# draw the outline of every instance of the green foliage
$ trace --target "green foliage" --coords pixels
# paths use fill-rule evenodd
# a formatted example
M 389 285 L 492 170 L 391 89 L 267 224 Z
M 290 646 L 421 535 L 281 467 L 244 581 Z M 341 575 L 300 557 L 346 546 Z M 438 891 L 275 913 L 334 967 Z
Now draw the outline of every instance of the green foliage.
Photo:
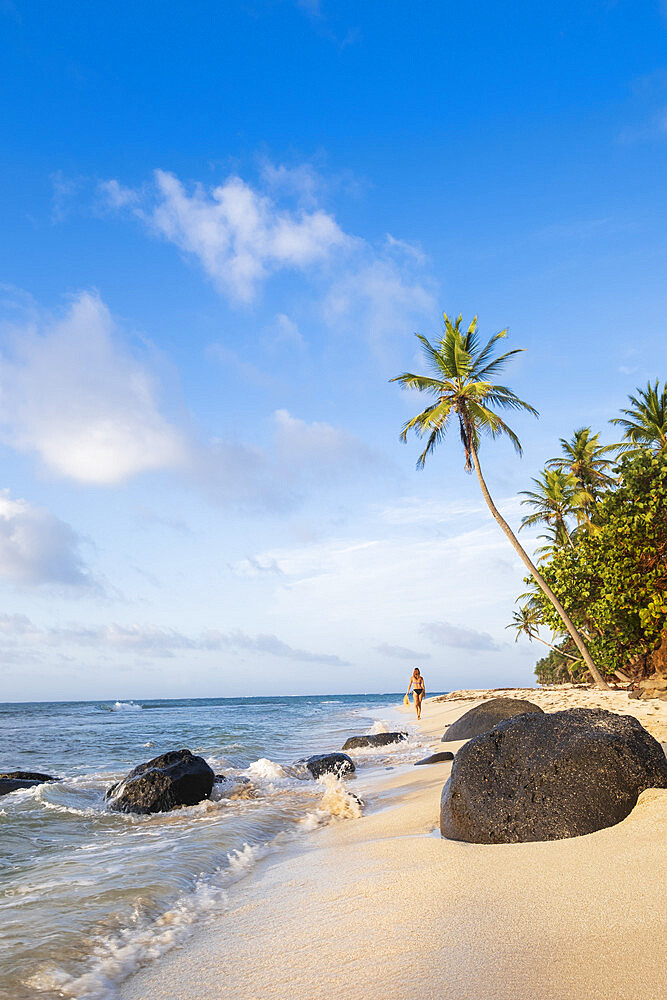
M 545 524 L 550 531 L 549 536 L 539 536 L 553 543 L 540 550 L 546 554 L 565 544 L 573 545 L 567 525 L 567 518 L 571 516 L 577 517 L 589 500 L 589 495 L 580 489 L 578 481 L 574 474 L 560 470 L 544 469 L 540 479 L 533 479 L 536 489 L 529 491 L 521 491 L 520 495 L 526 497 L 521 504 L 533 506 L 534 512 L 522 518 L 521 529 L 538 524 Z
M 656 379 L 655 386 L 648 382 L 646 389 L 636 389 L 637 395 L 629 398 L 633 408 L 622 409 L 623 417 L 615 418 L 610 423 L 623 428 L 625 441 L 618 447 L 630 455 L 634 456 L 640 453 L 642 449 L 651 448 L 656 453 L 665 453 L 667 449 L 667 384 L 660 389 L 660 381 Z
M 534 671 L 540 684 L 560 684 L 570 682 L 585 682 L 589 680 L 586 666 L 581 659 L 575 663 L 563 656 L 558 649 L 550 650 L 548 654 L 537 662 Z
M 571 473 L 575 478 L 584 501 L 583 506 L 584 512 L 589 515 L 601 491 L 614 485 L 614 479 L 609 473 L 615 463 L 606 456 L 619 450 L 617 445 L 600 445 L 598 433 L 592 435 L 590 426 L 576 429 L 571 440 L 560 439 L 562 456 L 550 460 L 546 467 Z
M 667 452 L 655 454 L 648 450 L 637 450 L 623 458 L 620 466 L 621 482 L 617 489 L 608 493 L 597 503 L 592 516 L 593 530 L 578 535 L 576 546 L 557 549 L 543 569 L 544 576 L 581 632 L 599 669 L 609 677 L 638 655 L 657 646 L 667 622 Z M 532 598 L 539 608 L 544 625 L 557 629 L 560 623 L 549 601 L 537 590 Z

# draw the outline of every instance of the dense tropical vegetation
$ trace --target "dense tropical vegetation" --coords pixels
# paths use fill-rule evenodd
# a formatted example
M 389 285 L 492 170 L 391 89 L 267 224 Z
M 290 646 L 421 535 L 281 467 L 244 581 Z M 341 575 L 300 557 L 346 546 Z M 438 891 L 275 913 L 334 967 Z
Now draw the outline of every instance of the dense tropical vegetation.
M 534 669 L 540 682 L 592 679 L 604 688 L 608 679 L 632 680 L 653 672 L 656 656 L 667 653 L 667 387 L 660 388 L 658 380 L 628 397 L 631 405 L 609 422 L 624 431 L 620 443 L 603 445 L 589 426 L 576 429 L 571 439 L 560 439 L 561 455 L 549 460 L 521 501 L 532 509 L 522 520 L 521 528 L 541 526 L 538 569 L 494 504 L 480 467 L 479 450 L 482 438 L 507 437 L 520 455 L 521 443 L 498 411 L 525 411 L 537 416 L 537 410 L 495 379 L 518 349 L 497 355 L 498 341 L 506 336 L 504 329 L 482 345 L 477 334 L 477 317 L 463 330 L 461 315 L 454 321 L 445 314 L 443 336 L 433 343 L 417 333 L 428 374 L 403 373 L 391 381 L 430 397 L 429 405 L 402 426 L 402 441 L 413 431 L 427 442 L 416 463 L 419 469 L 442 440 L 451 422 L 457 423 L 468 472 L 474 469 L 489 509 L 530 572 L 527 592 L 518 599 L 518 607 L 508 628 L 550 648 Z
M 524 491 L 524 502 L 534 510 L 524 518 L 522 526 L 546 524 L 548 544 L 541 549 L 541 571 L 584 637 L 597 666 L 608 679 L 633 680 L 650 673 L 667 642 L 667 392 L 657 381 L 629 397 L 632 408 L 620 410 L 625 416 L 609 421 L 623 430 L 623 439 L 616 445 L 601 446 L 589 428 L 579 428 L 570 442 L 561 439 L 562 457 L 550 460 L 534 491 Z M 533 640 L 540 637 L 540 628 L 553 630 L 550 652 L 536 664 L 536 674 L 542 683 L 585 678 L 585 669 L 569 637 L 563 635 L 560 621 L 541 591 L 527 578 L 530 590 L 519 599 L 521 603 L 509 627 Z M 549 470 L 555 470 L 568 479 L 554 481 Z

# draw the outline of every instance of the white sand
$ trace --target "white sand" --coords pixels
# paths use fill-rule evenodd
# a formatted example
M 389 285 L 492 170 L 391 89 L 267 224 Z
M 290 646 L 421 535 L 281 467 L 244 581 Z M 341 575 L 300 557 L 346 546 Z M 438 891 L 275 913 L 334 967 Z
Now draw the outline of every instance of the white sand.
M 425 767 L 401 766 L 365 789 L 363 773 L 350 788 L 369 796 L 368 813 L 360 820 L 340 820 L 306 838 L 301 846 L 269 857 L 231 890 L 227 908 L 183 946 L 133 977 L 120 991 L 124 1000 L 383 1000 L 663 1000 L 667 997 L 665 890 L 667 814 L 667 790 L 647 790 L 625 822 L 591 835 L 557 842 L 491 846 L 457 843 L 441 839 L 437 833 L 440 792 L 451 766 L 444 764 Z M 594 704 L 635 715 L 660 739 L 667 730 L 667 702 L 630 702 L 622 692 L 602 694 L 580 690 L 501 693 L 527 697 L 548 709 Z M 476 700 L 425 702 L 421 731 L 436 751 L 444 728 L 486 693 L 475 692 Z

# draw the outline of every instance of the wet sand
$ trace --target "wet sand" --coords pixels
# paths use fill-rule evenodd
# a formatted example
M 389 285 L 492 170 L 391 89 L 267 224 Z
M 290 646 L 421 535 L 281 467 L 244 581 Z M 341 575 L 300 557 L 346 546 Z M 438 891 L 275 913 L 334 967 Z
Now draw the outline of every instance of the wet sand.
M 309 836 L 300 845 L 269 856 L 231 890 L 226 907 L 188 941 L 127 981 L 119 992 L 123 1000 L 343 1000 L 614 1000 L 666 1000 L 667 982 L 664 953 L 667 820 L 667 790 L 646 790 L 629 817 L 616 826 L 588 836 L 553 842 L 493 846 L 464 844 L 441 839 L 437 830 L 440 793 L 452 765 L 400 765 L 367 782 L 362 775 L 348 786 L 368 799 L 367 813 L 360 819 L 337 821 Z M 528 697 L 546 709 L 596 705 L 636 716 L 659 739 L 667 734 L 667 702 L 632 702 L 623 692 L 601 693 L 578 689 L 552 691 L 502 691 L 503 696 Z M 420 729 L 427 751 L 446 748 L 439 740 L 447 726 L 488 693 L 464 692 L 462 700 L 426 701 Z M 401 709 L 407 722 L 414 720 L 414 711 Z

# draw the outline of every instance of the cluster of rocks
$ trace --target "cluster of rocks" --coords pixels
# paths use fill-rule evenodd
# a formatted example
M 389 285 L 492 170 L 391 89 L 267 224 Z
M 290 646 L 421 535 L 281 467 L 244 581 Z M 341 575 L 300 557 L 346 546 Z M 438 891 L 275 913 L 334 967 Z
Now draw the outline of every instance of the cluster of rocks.
M 572 709 L 548 714 L 526 699 L 496 697 L 478 704 L 450 725 L 441 741 L 467 741 L 455 754 L 446 749 L 416 762 L 416 766 L 453 762 L 450 776 L 441 793 L 440 834 L 453 840 L 491 844 L 558 839 L 591 833 L 620 822 L 631 812 L 640 793 L 650 787 L 667 788 L 667 760 L 661 745 L 633 718 L 598 709 Z M 108 809 L 148 815 L 198 803 L 210 797 L 214 784 L 226 779 L 215 773 L 203 758 L 183 749 L 170 751 L 139 765 L 106 791 Z M 368 747 L 379 748 L 408 739 L 404 731 L 351 736 L 340 751 L 313 755 L 298 762 L 315 779 L 329 773 L 341 778 L 355 773 L 355 764 L 345 750 Z M 60 779 L 40 772 L 16 771 L 0 773 L 0 795 Z M 641 682 L 639 697 L 667 697 L 667 682 L 660 674 Z
M 207 762 L 186 748 L 167 752 L 137 766 L 122 779 L 106 790 L 105 799 L 110 810 L 129 813 L 148 814 L 168 811 L 180 806 L 191 806 L 210 798 L 214 783 L 226 781 L 224 775 L 215 774 Z M 313 755 L 296 763 L 305 767 L 313 778 L 318 778 L 327 773 L 331 773 L 340 778 L 355 773 L 355 766 L 350 756 L 343 752 Z M 0 774 L 0 795 L 46 782 L 62 780 L 49 775 L 37 772 L 13 771 Z M 407 738 L 407 733 L 395 732 L 357 736 L 348 739 L 342 749 L 384 746 Z
M 453 840 L 492 844 L 559 839 L 587 834 L 615 824 L 630 814 L 640 793 L 650 787 L 667 788 L 667 760 L 660 744 L 634 718 L 599 709 L 578 708 L 546 714 L 538 706 L 515 699 L 498 698 L 472 709 L 446 730 L 443 741 L 469 739 L 455 755 L 450 777 L 441 792 L 440 827 L 442 835 Z M 487 729 L 479 731 L 484 720 Z
M 178 806 L 194 805 L 210 797 L 214 782 L 224 781 L 224 775 L 215 775 L 205 760 L 186 749 L 168 752 L 136 767 L 123 779 L 109 788 L 105 794 L 109 808 L 116 811 L 144 814 L 168 811 Z M 355 773 L 355 765 L 350 756 L 343 752 L 334 752 L 326 754 L 316 754 L 295 763 L 305 767 L 312 777 L 317 779 L 328 772 L 340 778 Z M 357 736 L 349 738 L 342 749 L 384 746 L 407 738 L 407 733 L 396 732 Z
M 660 673 L 655 673 L 639 681 L 635 688 L 629 692 L 629 698 L 643 700 L 654 699 L 667 700 L 667 676 Z

